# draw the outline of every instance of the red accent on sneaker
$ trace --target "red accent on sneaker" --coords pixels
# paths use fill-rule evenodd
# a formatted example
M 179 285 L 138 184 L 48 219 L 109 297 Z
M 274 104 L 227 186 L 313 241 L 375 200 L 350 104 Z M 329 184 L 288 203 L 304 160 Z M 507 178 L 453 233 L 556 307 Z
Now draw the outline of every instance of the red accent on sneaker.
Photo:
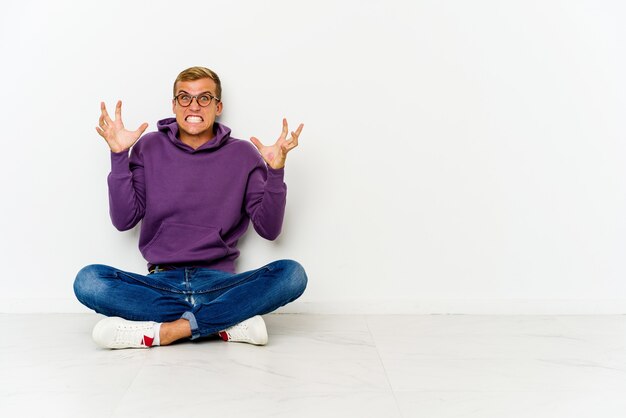
M 142 343 L 148 347 L 151 347 L 153 343 L 154 339 L 155 338 L 151 338 L 145 335 L 143 337 Z
M 228 332 L 222 331 L 218 333 L 218 334 L 222 340 L 229 342 L 229 337 L 227 333 Z

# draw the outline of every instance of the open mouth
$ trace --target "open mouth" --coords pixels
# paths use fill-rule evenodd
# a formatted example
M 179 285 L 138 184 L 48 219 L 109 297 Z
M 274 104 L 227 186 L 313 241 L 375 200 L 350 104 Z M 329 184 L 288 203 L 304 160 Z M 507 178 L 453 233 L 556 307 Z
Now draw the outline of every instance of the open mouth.
M 185 120 L 186 121 L 190 123 L 199 123 L 203 122 L 203 118 L 201 116 L 195 115 L 190 115 L 186 117 Z

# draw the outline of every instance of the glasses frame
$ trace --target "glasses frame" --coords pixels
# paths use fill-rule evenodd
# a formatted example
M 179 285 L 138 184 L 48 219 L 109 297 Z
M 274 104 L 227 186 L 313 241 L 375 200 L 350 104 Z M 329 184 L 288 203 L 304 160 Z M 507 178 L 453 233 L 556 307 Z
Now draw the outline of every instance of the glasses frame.
M 210 106 L 213 102 L 219 103 L 220 99 L 216 97 L 209 93 L 202 93 L 198 95 L 192 95 L 186 92 L 182 92 L 173 97 L 174 99 L 179 106 L 184 107 L 188 107 L 192 105 L 194 98 L 197 104 L 201 107 L 206 107 Z M 180 103 L 179 97 L 184 95 L 185 96 L 189 96 L 191 99 L 188 105 L 184 105 Z M 198 99 L 198 97 L 208 96 L 211 99 L 208 104 L 202 105 Z

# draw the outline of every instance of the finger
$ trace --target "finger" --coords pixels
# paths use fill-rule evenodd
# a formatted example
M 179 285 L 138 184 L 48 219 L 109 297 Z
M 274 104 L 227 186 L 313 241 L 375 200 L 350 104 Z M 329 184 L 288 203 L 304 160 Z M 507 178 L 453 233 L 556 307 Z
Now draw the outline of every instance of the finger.
M 118 100 L 115 111 L 115 117 L 116 121 L 118 121 L 123 124 L 122 121 L 121 114 L 121 110 L 122 104 L 121 100 Z
M 260 140 L 255 137 L 251 137 L 250 140 L 260 152 L 263 147 L 263 145 L 260 141 Z
M 296 140 L 292 140 L 287 142 L 281 146 L 285 152 L 285 153 L 289 151 L 298 146 L 298 144 Z
M 134 132 L 138 134 L 138 136 L 141 136 L 146 129 L 147 129 L 148 125 L 148 123 L 144 123 Z
M 112 124 L 113 122 L 110 117 L 106 109 L 104 102 L 101 102 L 101 110 L 103 119 L 105 124 Z
M 101 102 L 100 109 L 101 107 L 101 114 L 99 118 L 99 126 L 104 127 L 106 124 L 104 117 L 106 111 L 106 107 L 104 102 Z
M 298 142 L 297 139 L 293 139 L 295 140 L 290 141 L 288 144 L 289 149 L 292 149 L 298 146 Z
M 106 127 L 106 123 L 104 119 L 104 114 L 101 114 L 100 118 L 99 116 L 99 126 L 102 128 Z
M 104 132 L 101 127 L 97 127 L 95 128 L 97 132 L 101 137 L 105 138 Z
M 291 136 L 289 140 L 289 143 L 293 143 L 297 145 L 298 143 L 298 135 L 297 131 L 295 132 L 292 131 L 291 134 Z
M 304 125 L 302 124 L 300 124 L 298 128 L 295 132 L 293 130 L 291 133 L 290 142 L 292 142 L 296 144 L 297 146 L 299 136 L 302 130 Z
M 282 127 L 282 131 L 279 139 L 281 138 L 285 140 L 288 132 L 288 124 L 286 118 L 283 118 Z
M 281 146 L 281 151 L 282 155 L 286 157 L 289 151 L 296 147 L 298 145 L 291 145 L 291 143 L 289 142 L 282 145 Z

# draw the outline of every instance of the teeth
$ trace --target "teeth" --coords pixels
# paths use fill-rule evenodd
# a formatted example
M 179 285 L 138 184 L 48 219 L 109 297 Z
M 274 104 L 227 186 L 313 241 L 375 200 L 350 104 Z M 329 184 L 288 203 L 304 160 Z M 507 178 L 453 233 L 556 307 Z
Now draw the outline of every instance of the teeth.
M 203 121 L 203 119 L 201 117 L 197 116 L 188 116 L 186 120 L 189 122 L 194 123 L 199 123 Z

